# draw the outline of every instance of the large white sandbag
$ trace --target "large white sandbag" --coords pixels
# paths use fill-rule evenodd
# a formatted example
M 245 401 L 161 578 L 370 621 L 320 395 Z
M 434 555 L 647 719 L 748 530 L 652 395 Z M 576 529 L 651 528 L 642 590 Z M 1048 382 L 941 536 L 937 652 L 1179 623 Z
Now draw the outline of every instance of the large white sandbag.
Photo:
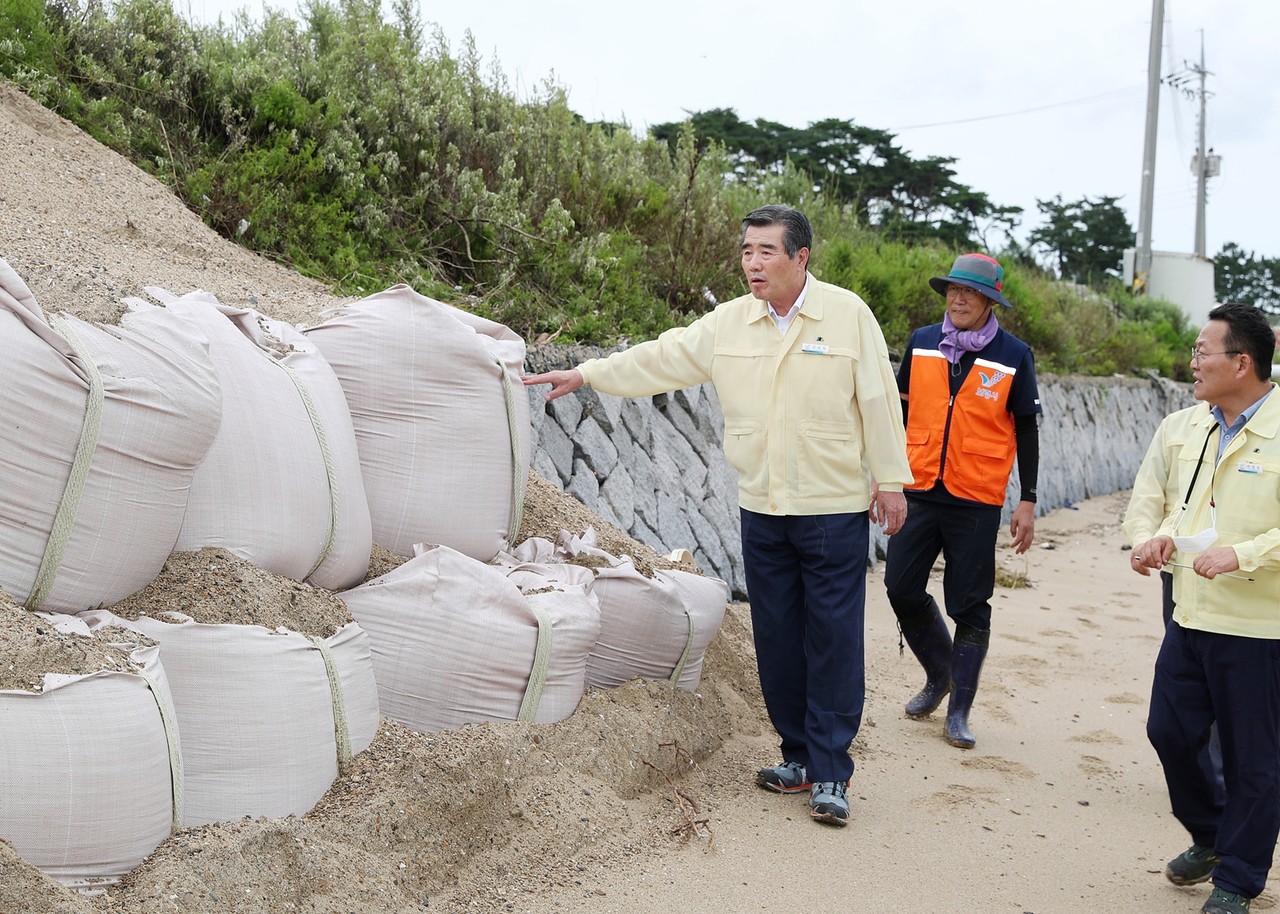
M 520 381 L 525 353 L 525 342 L 508 328 L 420 295 L 406 285 L 398 285 L 327 314 L 323 323 L 304 331 L 329 361 L 345 390 L 353 418 L 373 524 L 373 541 L 400 555 L 412 556 L 415 543 L 443 544 L 485 563 L 507 546 L 518 530 L 531 452 L 528 398 Z
M 221 383 L 222 424 L 206 458 L 192 479 L 186 514 L 174 549 L 189 552 L 205 547 L 222 547 L 276 574 L 330 589 L 348 588 L 364 578 L 373 537 L 353 427 L 341 385 L 323 357 L 297 329 L 251 310 L 226 306 L 204 291 L 175 297 L 161 289 L 148 288 L 150 294 L 208 337 L 210 355 Z M 134 309 L 146 309 L 144 302 L 129 300 Z
M 126 315 L 117 327 L 97 327 L 69 316 L 45 316 L 30 291 L 5 261 L 0 262 L 0 449 L 0 582 L 14 599 L 32 609 L 72 612 L 123 598 L 147 584 L 161 568 L 178 535 L 194 470 L 205 456 L 219 427 L 221 404 L 218 382 L 201 332 L 166 314 Z
M 558 545 L 537 537 L 525 541 L 511 552 L 518 560 L 533 562 L 590 561 L 595 577 L 593 588 L 601 609 L 601 632 L 587 665 L 587 687 L 612 688 L 634 677 L 667 681 L 692 692 L 699 686 L 705 651 L 720 628 L 729 594 L 728 585 L 719 579 L 677 570 L 659 570 L 650 578 L 638 572 L 629 556 L 617 557 L 595 547 L 595 531 L 588 527 L 581 537 L 560 530 Z
M 196 825 L 251 816 L 303 815 L 314 806 L 352 755 L 368 747 L 377 731 L 379 715 L 368 637 L 350 620 L 328 633 L 304 633 L 279 623 L 306 601 L 321 598 L 332 602 L 341 618 L 350 618 L 337 600 L 298 582 L 274 578 L 223 550 L 206 549 L 198 553 L 175 553 L 154 585 L 114 607 L 79 614 L 94 629 L 116 624 L 140 632 L 159 644 L 179 723 L 185 778 L 183 825 Z M 192 621 L 194 617 L 261 618 L 262 624 Z M 188 603 L 189 613 L 160 610 L 158 601 Z M 171 596 L 185 586 L 188 594 L 204 594 L 199 604 Z
M 116 650 L 93 637 L 74 617 L 28 613 L 5 599 L 0 607 L 0 629 L 6 633 L 5 665 L 0 677 L 0 817 L 0 834 L 24 859 L 58 882 L 75 889 L 90 890 L 119 881 L 169 836 L 182 803 L 179 739 L 168 689 L 155 646 Z M 41 682 L 9 682 L 18 666 L 31 670 L 46 669 Z
M 427 733 L 485 721 L 519 720 L 549 722 L 569 717 L 581 699 L 586 658 L 599 628 L 598 613 L 590 600 L 527 599 L 505 573 L 444 546 L 423 546 L 419 554 L 397 568 L 354 589 L 338 594 L 370 637 L 382 713 L 412 729 Z M 548 585 L 569 593 L 575 587 L 583 597 L 581 584 Z
M 565 719 L 575 711 L 586 686 L 587 662 L 600 634 L 601 618 L 599 603 L 593 592 L 594 576 L 589 569 L 577 565 L 522 562 L 503 551 L 490 563 L 518 587 L 543 625 L 543 615 L 552 621 L 553 636 L 557 639 L 556 663 L 552 668 L 545 660 L 535 659 L 535 669 L 546 669 L 543 693 L 533 720 L 539 723 L 550 723 Z M 573 623 L 573 645 L 564 644 L 569 622 Z

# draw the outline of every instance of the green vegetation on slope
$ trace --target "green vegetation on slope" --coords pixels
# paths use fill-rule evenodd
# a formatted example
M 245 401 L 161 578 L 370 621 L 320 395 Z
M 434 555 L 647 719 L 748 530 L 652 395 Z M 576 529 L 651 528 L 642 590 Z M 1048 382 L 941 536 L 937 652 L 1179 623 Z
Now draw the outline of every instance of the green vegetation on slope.
M 753 170 L 716 143 L 698 142 L 691 124 L 664 130 L 664 140 L 636 138 L 625 125 L 587 123 L 568 107 L 564 91 L 552 83 L 519 100 L 496 65 L 486 69 L 470 44 L 455 56 L 438 35 L 428 35 L 412 0 L 398 0 L 388 17 L 376 0 L 312 0 L 299 20 L 269 12 L 263 21 L 196 27 L 176 15 L 169 0 L 0 0 L 0 71 L 27 93 L 156 176 L 219 233 L 348 293 L 372 292 L 399 281 L 502 322 L 528 337 L 607 343 L 621 336 L 646 339 L 744 291 L 735 254 L 741 215 L 763 202 L 789 202 L 809 212 L 818 236 L 814 274 L 859 291 L 876 310 L 892 348 L 901 348 L 911 328 L 940 318 L 941 302 L 926 284 L 928 276 L 946 271 L 965 232 L 907 244 L 899 224 L 892 235 L 869 229 L 860 211 L 819 189 L 791 163 Z M 1069 292 L 1033 265 L 1008 255 L 1008 294 L 1019 306 L 1000 318 L 1036 348 L 1041 371 L 1105 374 L 1147 368 L 1184 376 L 1189 334 L 1177 309 L 1107 289 L 1107 297 Z

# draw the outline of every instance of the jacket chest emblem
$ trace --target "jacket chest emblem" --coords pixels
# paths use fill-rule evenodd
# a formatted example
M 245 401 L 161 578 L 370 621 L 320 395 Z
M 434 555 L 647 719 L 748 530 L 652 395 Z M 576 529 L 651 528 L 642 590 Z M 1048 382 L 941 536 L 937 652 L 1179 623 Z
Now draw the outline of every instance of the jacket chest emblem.
M 981 386 L 976 389 L 975 393 L 978 397 L 990 400 L 994 402 L 998 402 L 1000 395 L 998 391 L 991 389 L 1007 377 L 1007 373 L 1002 371 L 995 371 L 990 375 L 978 369 L 978 373 L 981 381 Z

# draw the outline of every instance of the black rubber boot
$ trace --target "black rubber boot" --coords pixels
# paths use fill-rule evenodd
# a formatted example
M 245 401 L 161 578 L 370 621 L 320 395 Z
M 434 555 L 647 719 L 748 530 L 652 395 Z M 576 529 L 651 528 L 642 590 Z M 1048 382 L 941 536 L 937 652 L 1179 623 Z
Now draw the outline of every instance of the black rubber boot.
M 975 696 L 981 669 L 988 649 L 990 633 L 976 630 L 967 626 L 958 626 L 951 659 L 951 671 L 952 687 L 945 728 L 945 739 L 950 745 L 964 749 L 972 749 L 977 741 L 967 721 Z
M 946 624 L 935 601 L 929 597 L 929 612 L 921 619 L 910 620 L 905 624 L 900 621 L 901 630 L 904 638 L 926 673 L 926 684 L 905 706 L 905 712 L 908 717 L 916 719 L 927 717 L 938 707 L 951 688 L 952 640 Z

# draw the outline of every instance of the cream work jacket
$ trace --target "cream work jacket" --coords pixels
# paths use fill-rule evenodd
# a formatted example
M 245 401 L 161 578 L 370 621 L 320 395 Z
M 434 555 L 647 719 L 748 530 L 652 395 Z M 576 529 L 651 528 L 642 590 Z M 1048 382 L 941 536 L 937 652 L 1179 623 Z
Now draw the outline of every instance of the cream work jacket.
M 1238 556 L 1241 577 L 1219 575 L 1210 581 L 1186 567 L 1170 567 L 1174 580 L 1175 621 L 1187 628 L 1253 638 L 1280 639 L 1280 435 L 1280 395 L 1273 390 L 1244 428 L 1227 446 L 1215 469 L 1214 460 L 1221 432 L 1205 403 L 1166 417 L 1169 427 L 1156 434 L 1164 433 L 1172 478 L 1168 483 L 1174 502 L 1156 534 L 1195 535 L 1213 524 L 1219 535 L 1213 546 L 1231 546 Z M 1203 464 L 1184 513 L 1182 504 L 1203 451 Z M 1196 554 L 1174 551 L 1173 561 L 1190 565 Z M 1216 505 L 1216 521 L 1211 520 L 1210 499 Z M 1143 487 L 1151 487 L 1156 480 L 1148 480 Z M 1149 470 L 1145 461 L 1140 476 Z
M 1200 405 L 1182 409 L 1165 417 L 1153 436 L 1133 484 L 1122 527 L 1131 545 L 1136 547 L 1155 536 L 1165 518 L 1180 505 L 1183 492 L 1176 491 L 1174 475 L 1171 471 L 1191 432 L 1195 415 Z
M 715 386 L 724 417 L 724 451 L 739 476 L 740 505 L 748 510 L 772 515 L 810 515 L 867 511 L 870 503 L 870 472 L 884 491 L 899 491 L 912 480 L 896 383 L 881 330 L 868 306 L 854 293 L 809 277 L 805 301 L 784 335 L 780 335 L 765 302 L 748 295 L 723 303 L 687 327 L 668 330 L 654 340 L 578 366 L 587 384 L 599 391 L 625 397 L 649 396 L 711 381 Z

